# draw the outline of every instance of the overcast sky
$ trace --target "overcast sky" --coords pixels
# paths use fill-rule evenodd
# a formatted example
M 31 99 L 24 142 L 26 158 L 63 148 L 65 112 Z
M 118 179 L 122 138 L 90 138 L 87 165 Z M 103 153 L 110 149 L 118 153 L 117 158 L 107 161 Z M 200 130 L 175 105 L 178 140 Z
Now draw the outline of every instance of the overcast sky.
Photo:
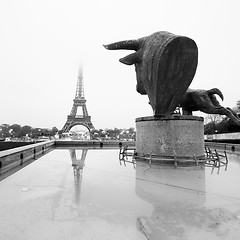
M 135 89 L 136 79 L 134 66 L 122 65 L 118 59 L 132 52 L 126 50 L 110 51 L 104 49 L 102 45 L 121 40 L 140 38 L 162 30 L 189 37 L 195 40 L 198 46 L 199 54 L 199 61 L 196 74 L 190 87 L 206 89 L 217 87 L 223 92 L 225 98 L 221 105 L 225 106 L 234 107 L 240 98 L 239 82 L 240 74 L 240 27 L 239 0 L 155 0 L 91 0 L 87 1 L 79 0 L 1 0 L 0 5 L 0 81 L 1 85 L 0 118 L 0 124 L 6 123 L 11 124 L 29 125 L 33 127 L 62 128 L 72 107 L 75 94 L 79 64 L 82 62 L 85 94 L 87 108 L 95 128 L 124 128 L 135 127 L 135 118 L 153 115 L 147 97 L 137 93 Z

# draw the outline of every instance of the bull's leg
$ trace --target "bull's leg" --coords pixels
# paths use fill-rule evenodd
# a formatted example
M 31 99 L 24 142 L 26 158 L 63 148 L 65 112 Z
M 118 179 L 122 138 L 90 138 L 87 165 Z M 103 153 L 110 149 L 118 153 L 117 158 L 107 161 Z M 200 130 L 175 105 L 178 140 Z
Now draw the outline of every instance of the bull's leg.
M 192 115 L 192 111 L 189 111 L 184 108 L 182 108 L 182 114 L 185 115 Z
M 202 110 L 204 112 L 208 114 L 216 114 L 225 115 L 231 119 L 236 125 L 240 126 L 240 119 L 234 115 L 236 114 L 231 110 L 228 109 L 230 108 L 225 108 L 221 106 L 218 107 L 210 108 Z
M 232 112 L 233 115 L 240 120 L 240 119 L 236 112 L 231 109 L 232 108 L 227 107 L 226 109 Z
M 233 112 L 227 109 L 224 110 L 226 110 L 226 114 L 224 115 L 227 115 L 236 125 L 240 126 L 240 119 L 239 118 L 234 115 L 236 114 L 233 114 Z

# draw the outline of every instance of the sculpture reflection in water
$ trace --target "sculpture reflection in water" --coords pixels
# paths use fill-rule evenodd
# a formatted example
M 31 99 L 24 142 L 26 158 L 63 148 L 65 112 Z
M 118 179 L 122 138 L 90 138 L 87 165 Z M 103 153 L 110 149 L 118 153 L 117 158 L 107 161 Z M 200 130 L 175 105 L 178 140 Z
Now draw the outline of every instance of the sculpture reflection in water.
M 239 228 L 239 195 L 237 189 L 237 180 L 233 180 L 234 173 L 239 174 L 230 165 L 227 173 L 227 162 L 232 159 L 225 157 L 224 151 L 216 151 L 208 148 L 208 154 L 212 156 L 206 164 L 180 165 L 179 163 L 177 167 L 174 165 L 157 163 L 145 161 L 135 161 L 136 156 L 133 154 L 128 156 L 119 154 L 119 160 L 125 164 L 135 165 L 136 182 L 135 187 L 136 195 L 141 199 L 149 203 L 153 206 L 153 212 L 149 215 L 139 215 L 137 221 L 141 230 L 147 238 L 152 240 L 159 239 L 232 239 L 240 233 Z M 234 184 L 231 187 L 229 183 Z M 218 154 L 219 159 L 216 158 Z
M 218 170 L 218 174 L 221 167 L 226 166 L 223 161 L 215 164 L 191 165 L 179 165 L 177 168 L 173 165 L 156 163 L 150 163 L 146 161 L 135 161 L 135 156 L 122 156 L 118 159 L 125 164 L 132 164 L 135 166 L 136 182 L 135 187 L 136 195 L 141 199 L 149 203 L 153 206 L 152 214 L 148 216 L 144 215 L 140 215 L 137 220 L 139 227 L 147 239 L 155 240 L 162 239 L 218 239 L 226 235 L 233 236 L 237 231 L 225 232 L 232 223 L 235 227 L 237 223 L 236 218 L 228 208 L 222 207 L 222 203 L 229 204 L 228 198 L 221 199 L 221 192 L 212 192 L 212 187 L 221 189 L 221 183 L 215 177 L 211 178 L 214 169 Z M 208 166 L 212 167 L 212 171 L 208 171 Z M 233 199 L 230 199 L 231 204 Z
M 80 203 L 81 185 L 82 177 L 83 173 L 83 169 L 85 165 L 85 161 L 88 150 L 89 149 L 70 149 L 69 151 L 72 163 L 74 179 L 75 189 L 75 203 L 78 204 Z M 79 157 L 76 155 L 81 152 L 81 156 Z
M 195 239 L 193 238 L 187 238 L 207 221 L 212 221 L 211 216 L 206 209 L 204 211 L 204 205 L 206 200 L 205 189 L 205 168 L 197 166 L 193 167 L 175 168 L 170 166 L 151 165 L 150 167 L 147 163 L 141 162 L 137 162 L 136 169 L 136 193 L 139 198 L 151 204 L 154 209 L 151 216 L 139 216 L 138 221 L 140 228 L 147 238 L 152 240 L 159 239 Z

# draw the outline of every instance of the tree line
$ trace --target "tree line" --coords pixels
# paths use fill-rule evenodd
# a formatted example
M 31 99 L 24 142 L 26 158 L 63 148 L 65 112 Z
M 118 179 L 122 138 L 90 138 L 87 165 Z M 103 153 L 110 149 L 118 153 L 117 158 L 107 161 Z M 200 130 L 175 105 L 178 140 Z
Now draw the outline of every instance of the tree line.
M 98 129 L 100 130 L 95 129 L 91 131 L 91 135 L 92 139 L 97 140 L 105 140 L 103 139 L 110 140 L 135 140 L 136 138 L 136 132 L 134 128 L 132 126 L 131 128 L 125 129 L 120 129 L 116 128 L 112 129 Z
M 43 137 L 54 137 L 57 133 L 61 138 L 62 132 L 62 130 L 60 130 L 56 127 L 55 126 L 49 129 L 50 128 L 34 128 L 28 125 L 20 126 L 22 125 L 16 124 L 11 124 L 13 125 L 5 124 L 1 124 L 0 127 L 0 138 L 16 138 L 20 139 L 29 138 L 34 138 L 32 139 Z M 90 135 L 91 135 L 91 139 L 102 140 L 106 139 L 111 140 L 135 140 L 136 134 L 136 133 L 135 129 L 131 127 L 132 128 L 124 129 L 115 128 L 113 129 L 95 129 L 91 130 Z
M 1 124 L 0 127 L 0 138 L 23 138 L 27 137 L 32 138 L 37 138 L 43 136 L 48 136 L 46 137 L 54 136 L 59 131 L 57 127 L 52 127 L 51 129 L 45 128 L 34 128 L 28 125 L 20 126 L 22 125 L 16 124 L 11 124 L 13 125 L 5 124 Z

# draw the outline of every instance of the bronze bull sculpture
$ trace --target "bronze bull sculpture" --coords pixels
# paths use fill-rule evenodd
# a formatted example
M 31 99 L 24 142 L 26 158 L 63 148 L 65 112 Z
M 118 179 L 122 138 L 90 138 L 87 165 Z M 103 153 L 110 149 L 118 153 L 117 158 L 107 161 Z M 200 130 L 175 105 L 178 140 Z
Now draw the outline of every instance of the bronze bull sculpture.
M 160 32 L 152 33 L 152 35 L 135 40 L 130 40 L 122 41 L 103 46 L 110 50 L 124 49 L 129 50 L 134 50 L 135 52 L 120 59 L 120 62 L 129 65 L 135 65 L 137 80 L 137 91 L 141 94 L 147 94 L 155 116 L 170 114 L 176 108 L 190 84 L 195 74 L 196 68 L 197 66 L 198 52 L 196 44 L 192 39 L 182 36 L 178 36 L 168 32 Z
M 240 120 L 235 112 L 229 108 L 225 108 L 221 106 L 214 95 L 214 94 L 218 94 L 223 101 L 223 95 L 220 90 L 216 88 L 208 90 L 199 90 L 187 89 L 191 83 L 196 71 L 198 59 L 198 51 L 196 43 L 192 39 L 182 36 L 175 35 L 171 33 L 163 31 L 160 31 L 139 39 L 133 40 L 128 40 L 116 42 L 108 45 L 104 45 L 105 48 L 109 50 L 117 50 L 121 49 L 130 50 L 134 50 L 135 52 L 124 57 L 119 60 L 122 63 L 128 65 L 135 65 L 137 84 L 136 91 L 143 95 L 147 94 L 149 98 L 149 102 L 152 107 L 155 116 L 160 116 L 173 113 L 179 103 L 183 110 L 183 114 L 192 114 L 192 111 L 201 111 L 208 114 L 216 114 L 225 115 L 232 119 L 236 124 L 240 125 Z

